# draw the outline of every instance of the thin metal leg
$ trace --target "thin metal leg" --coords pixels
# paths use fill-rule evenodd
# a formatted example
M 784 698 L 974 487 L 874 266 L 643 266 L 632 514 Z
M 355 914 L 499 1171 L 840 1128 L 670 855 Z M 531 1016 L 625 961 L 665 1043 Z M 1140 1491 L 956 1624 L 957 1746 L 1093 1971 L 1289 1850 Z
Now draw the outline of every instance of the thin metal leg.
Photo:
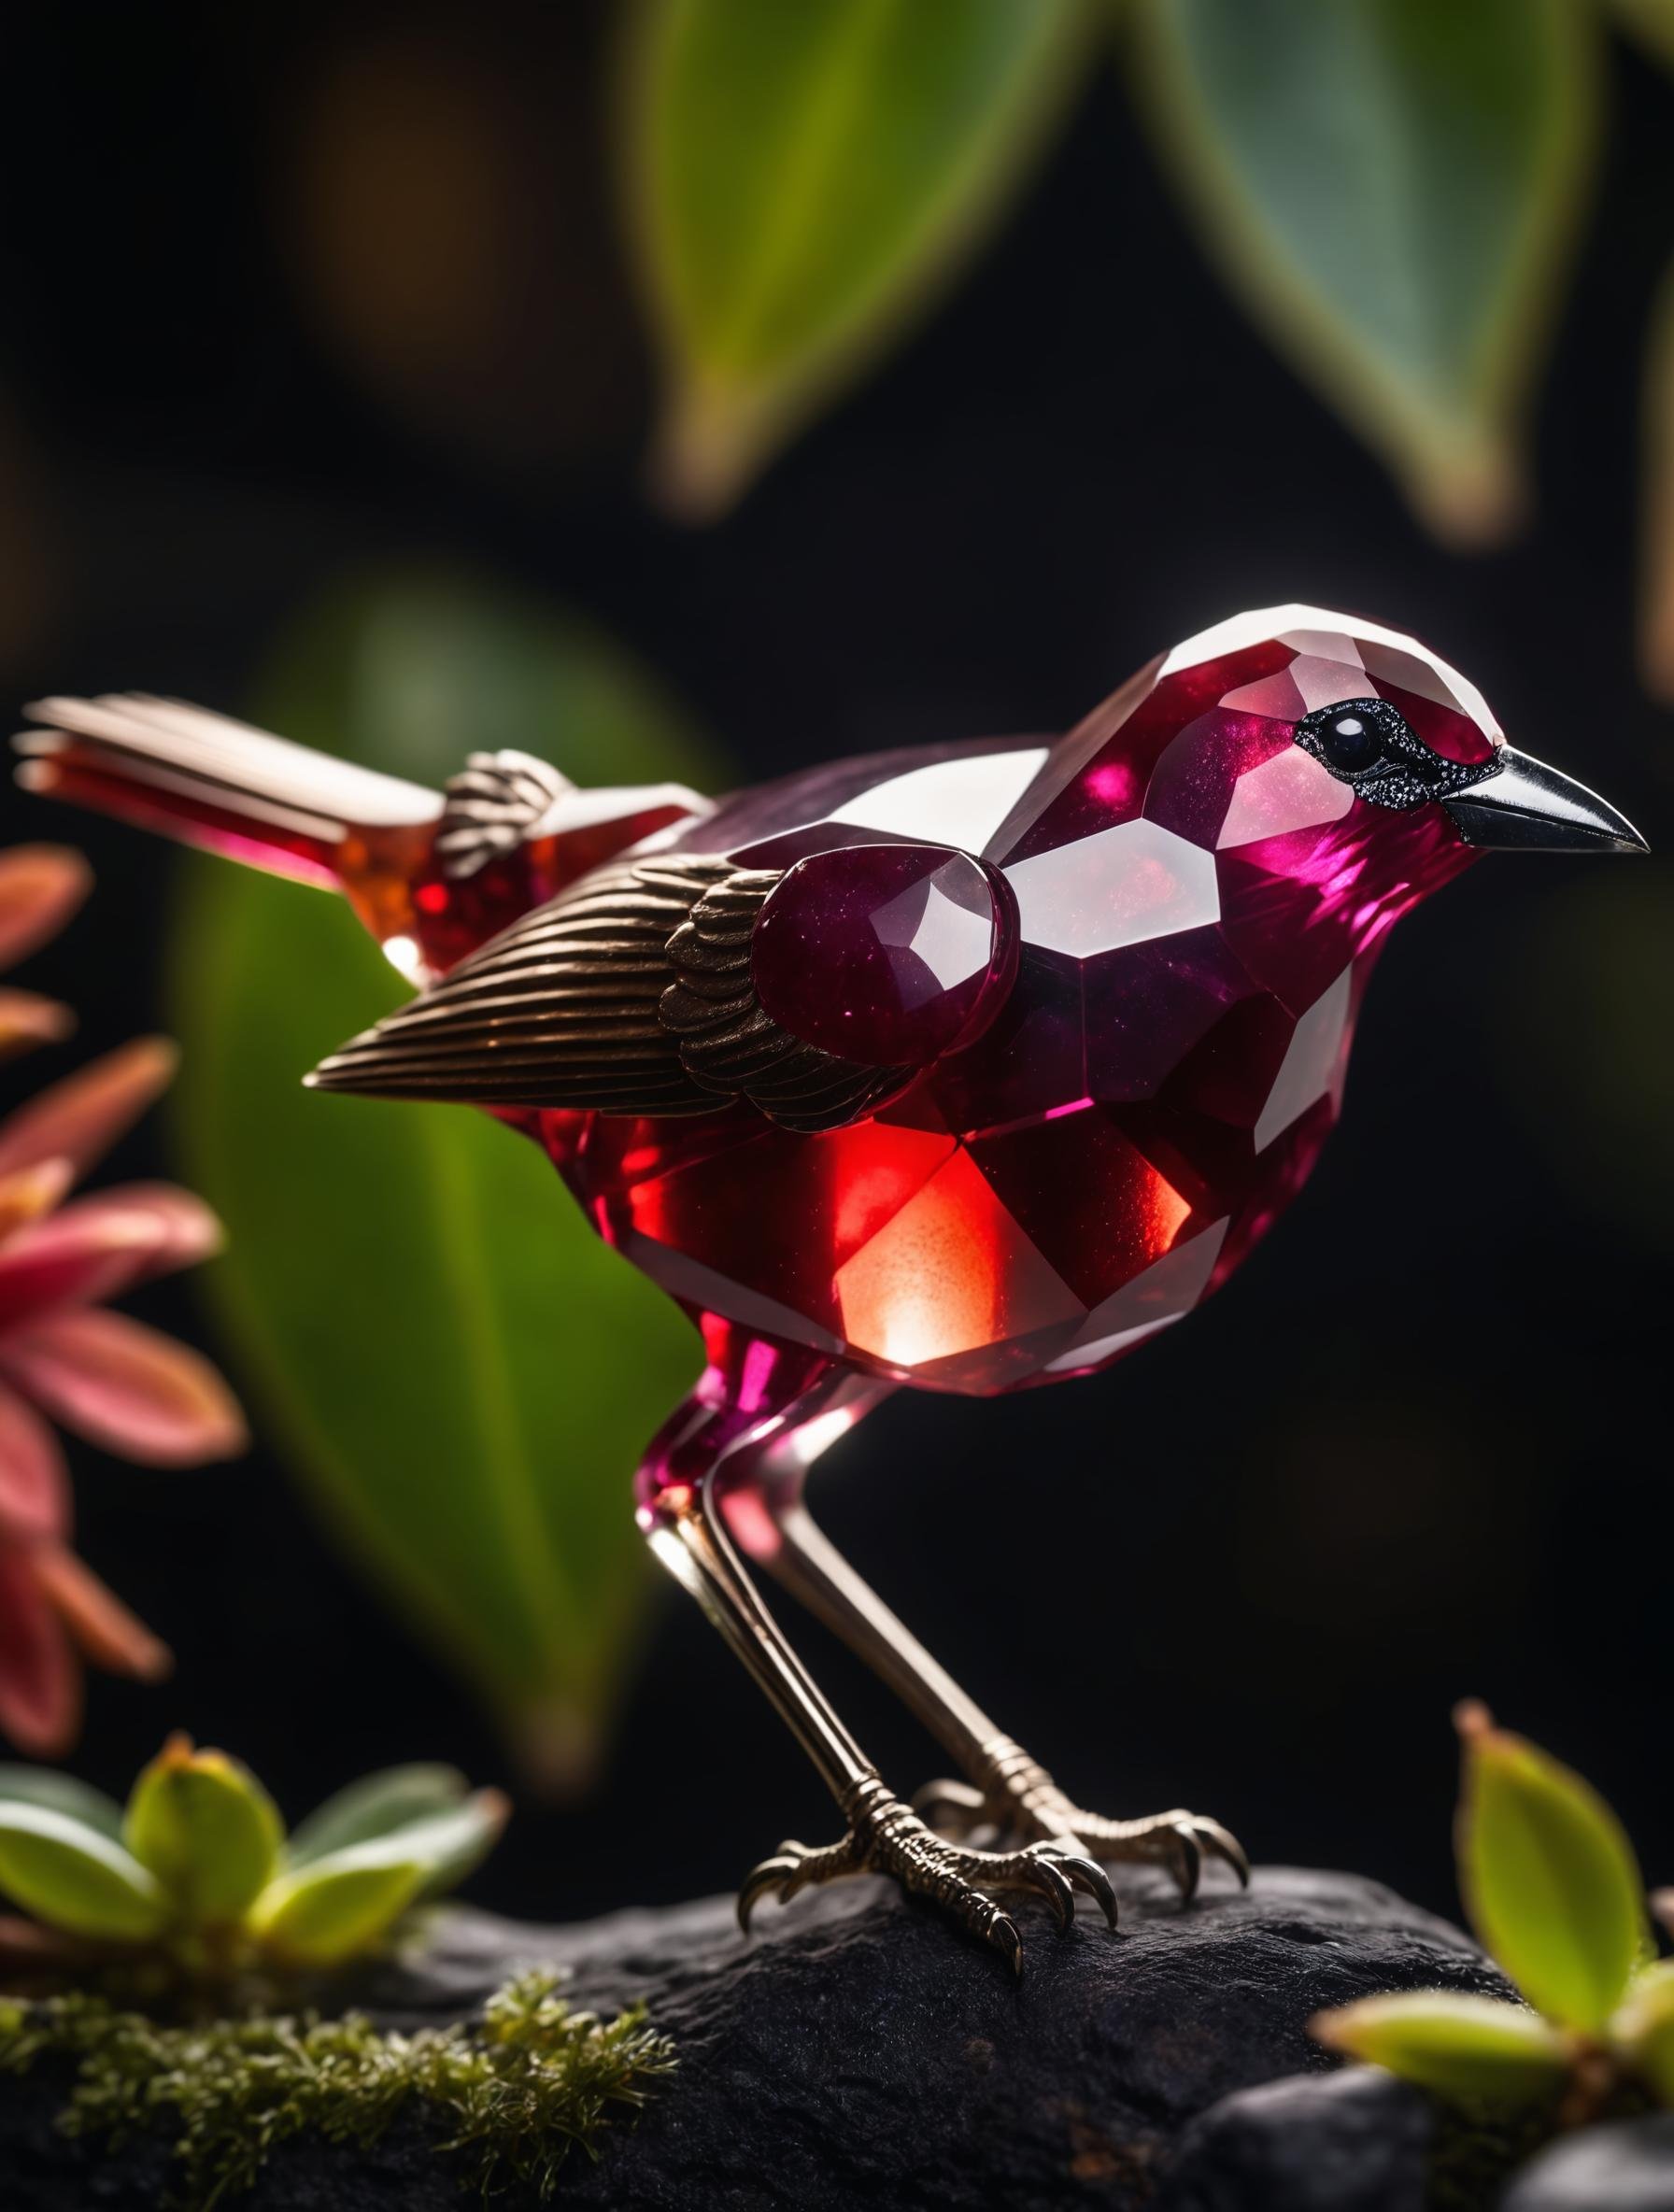
M 797 1737 L 841 1807 L 845 1807 L 857 1785 L 876 1774 L 766 1609 L 737 1553 L 715 1504 L 716 1475 L 712 1470 L 683 1495 L 664 1496 L 645 1518 L 647 1539 L 656 1557 L 698 1601 Z
M 1181 1808 L 1139 1820 L 1112 1820 L 1079 1808 L 1037 1762 L 974 1703 L 832 1545 L 802 1502 L 801 1468 L 762 1455 L 747 1496 L 722 1501 L 753 1553 L 794 1596 L 844 1641 L 891 1687 L 954 1760 L 966 1780 L 933 1784 L 914 1801 L 930 1819 L 966 1825 L 989 1821 L 1099 1856 L 1156 1862 L 1167 1865 L 1186 1895 L 1196 1891 L 1204 1855 L 1219 1856 L 1247 1881 L 1249 1864 L 1235 1838 L 1219 1823 Z

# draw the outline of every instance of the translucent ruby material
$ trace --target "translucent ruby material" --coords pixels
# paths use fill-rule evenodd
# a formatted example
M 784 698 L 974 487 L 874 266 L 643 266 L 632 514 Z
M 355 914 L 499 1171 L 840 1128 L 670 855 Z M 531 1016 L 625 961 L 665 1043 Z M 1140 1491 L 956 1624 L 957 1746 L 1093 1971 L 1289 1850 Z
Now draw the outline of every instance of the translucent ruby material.
M 747 1106 L 669 1122 L 546 1113 L 533 1122 L 600 1232 L 731 1341 L 768 1340 L 871 1374 L 958 1392 L 1000 1392 L 1102 1367 L 1180 1317 L 1227 1278 L 1299 1190 L 1337 1114 L 1353 1028 L 1369 972 L 1394 921 L 1474 858 L 1439 803 L 1401 813 L 1367 804 L 1293 742 L 1295 722 L 1320 704 L 1382 694 L 1447 759 L 1484 761 L 1502 739 L 1479 694 L 1421 648 L 1374 629 L 1322 629 L 1298 614 L 1295 630 L 1229 623 L 1152 665 L 1061 740 L 1000 742 L 849 761 L 745 793 L 674 833 L 678 845 L 755 865 L 804 865 L 773 898 L 780 916 L 763 934 L 757 981 L 773 1012 L 831 1050 L 862 1034 L 888 1059 L 926 1007 L 940 1038 L 975 993 L 982 1034 L 941 1057 L 872 1118 L 814 1139 L 776 1129 Z M 992 1006 L 974 885 L 986 876 L 957 849 L 1000 876 L 1015 910 L 1016 975 Z
M 1005 894 L 975 860 L 943 846 L 878 843 L 817 854 L 797 863 L 769 897 L 756 924 L 751 947 L 752 981 L 766 1013 L 802 1039 L 830 1053 L 873 1065 L 921 1064 L 972 1042 L 999 1008 L 1015 966 L 1015 930 L 1003 928 Z

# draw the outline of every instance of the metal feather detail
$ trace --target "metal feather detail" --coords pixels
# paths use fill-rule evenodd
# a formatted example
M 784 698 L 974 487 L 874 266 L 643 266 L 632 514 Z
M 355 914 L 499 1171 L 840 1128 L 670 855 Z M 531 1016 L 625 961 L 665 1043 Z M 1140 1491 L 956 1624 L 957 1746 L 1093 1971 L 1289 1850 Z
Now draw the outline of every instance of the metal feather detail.
M 447 781 L 443 818 L 434 843 L 447 878 L 456 881 L 469 879 L 491 859 L 516 849 L 574 786 L 561 773 L 534 756 L 508 748 L 494 752 L 476 751 L 468 756 L 465 767 Z
M 634 1116 L 708 1113 L 743 1095 L 776 1124 L 809 1134 L 856 1121 L 904 1085 L 912 1069 L 866 1067 L 802 1042 L 764 1013 L 751 985 L 749 955 L 754 920 L 783 872 L 740 869 L 720 857 L 677 854 L 607 867 L 527 915 L 454 969 L 445 980 L 333 1054 L 307 1080 L 319 1089 L 526 1108 L 565 1108 Z

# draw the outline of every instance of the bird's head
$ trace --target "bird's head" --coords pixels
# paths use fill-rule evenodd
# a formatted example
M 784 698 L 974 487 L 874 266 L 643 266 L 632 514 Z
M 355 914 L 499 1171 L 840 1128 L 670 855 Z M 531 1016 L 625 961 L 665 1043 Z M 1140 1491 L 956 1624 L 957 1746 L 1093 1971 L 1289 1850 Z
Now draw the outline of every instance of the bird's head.
M 1477 687 L 1418 641 L 1361 618 L 1293 604 L 1239 616 L 1196 636 L 1150 664 L 1056 745 L 988 852 L 1000 860 L 1024 909 L 1025 936 L 1086 955 L 1103 927 L 1074 890 L 1092 872 L 1075 857 L 1107 844 L 1133 897 L 1152 883 L 1176 914 L 1140 919 L 1136 936 L 1217 920 L 1247 969 L 1294 1001 L 1376 946 L 1396 918 L 1487 849 L 1645 851 L 1645 843 L 1622 814 L 1578 782 L 1511 745 Z M 1066 931 L 1051 911 L 1079 908 Z

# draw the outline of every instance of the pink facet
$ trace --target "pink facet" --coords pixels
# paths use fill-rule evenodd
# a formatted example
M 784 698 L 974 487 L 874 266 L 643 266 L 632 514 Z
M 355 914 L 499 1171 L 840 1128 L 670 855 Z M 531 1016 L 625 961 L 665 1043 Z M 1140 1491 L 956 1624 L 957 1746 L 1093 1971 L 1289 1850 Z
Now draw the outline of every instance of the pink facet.
M 746 1106 L 675 1122 L 543 1113 L 538 1130 L 597 1227 L 731 1343 L 770 1338 L 786 1377 L 851 1371 L 961 1392 L 1002 1392 L 1101 1368 L 1171 1324 L 1227 1278 L 1301 1187 L 1335 1119 L 1363 985 L 1395 919 L 1473 858 L 1440 804 L 1397 813 L 1362 801 L 1293 742 L 1298 718 L 1343 699 L 1386 696 L 1445 759 L 1484 761 L 1502 740 L 1480 694 L 1420 648 L 1373 627 L 1324 631 L 1300 613 L 1278 636 L 1230 623 L 1151 665 L 1054 746 L 1025 740 L 847 761 L 747 792 L 675 832 L 677 846 L 759 866 L 804 865 L 773 896 L 757 956 L 759 991 L 774 1016 L 830 1051 L 862 1036 L 884 1061 L 947 1034 L 941 1058 L 869 1120 L 814 1139 L 774 1129 Z M 1001 878 L 1019 943 L 996 1004 L 975 887 Z M 962 915 L 931 946 L 929 886 Z

